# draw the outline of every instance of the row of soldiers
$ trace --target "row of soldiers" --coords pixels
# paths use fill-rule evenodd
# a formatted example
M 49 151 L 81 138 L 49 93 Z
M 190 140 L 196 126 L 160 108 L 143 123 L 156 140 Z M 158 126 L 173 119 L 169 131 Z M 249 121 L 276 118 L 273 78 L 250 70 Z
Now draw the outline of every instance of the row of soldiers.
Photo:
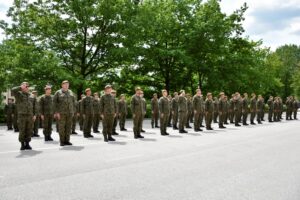
M 69 82 L 65 80 L 62 84 L 62 88 L 52 95 L 51 86 L 45 85 L 45 94 L 38 99 L 36 93 L 31 94 L 28 89 L 29 85 L 26 81 L 19 87 L 12 88 L 12 94 L 15 95 L 17 115 L 13 112 L 13 116 L 6 119 L 17 118 L 20 130 L 19 137 L 21 144 L 21 150 L 27 149 L 31 149 L 29 144 L 31 136 L 38 136 L 36 129 L 38 130 L 37 117 L 42 120 L 45 141 L 52 141 L 52 123 L 55 118 L 60 138 L 60 146 L 71 145 L 70 140 L 70 134 L 76 134 L 76 123 L 79 118 L 79 124 L 85 138 L 93 137 L 91 130 L 95 133 L 99 133 L 98 127 L 101 119 L 103 123 L 103 131 L 104 141 L 116 141 L 111 135 L 118 135 L 116 128 L 119 120 L 120 131 L 126 131 L 125 124 L 127 113 L 127 104 L 125 99 L 125 95 L 121 95 L 118 101 L 116 97 L 116 91 L 112 89 L 111 85 L 105 86 L 103 96 L 99 97 L 97 92 L 92 97 L 92 92 L 90 88 L 85 89 L 85 95 L 77 102 L 73 93 L 69 88 Z M 190 122 L 194 123 L 194 132 L 202 131 L 203 121 L 205 121 L 206 129 L 212 131 L 212 121 L 219 124 L 219 128 L 227 128 L 223 125 L 229 124 L 228 121 L 239 127 L 241 122 L 247 126 L 247 118 L 250 113 L 250 122 L 254 125 L 255 116 L 259 124 L 264 119 L 264 100 L 260 94 L 257 99 L 255 94 L 251 94 L 251 100 L 246 93 L 242 96 L 237 92 L 228 100 L 227 96 L 222 92 L 214 100 L 211 93 L 206 94 L 206 100 L 202 95 L 201 90 L 197 88 L 195 96 L 186 95 L 184 90 L 181 90 L 179 94 L 175 91 L 173 99 L 166 90 L 162 90 L 162 97 L 158 100 L 158 95 L 154 94 L 151 100 L 151 106 L 152 118 L 151 122 L 152 128 L 159 128 L 158 123 L 158 119 L 160 119 L 160 125 L 161 135 L 168 135 L 167 130 L 167 126 L 173 126 L 173 129 L 179 129 L 179 133 L 187 133 L 186 128 L 191 128 Z M 144 118 L 146 113 L 146 101 L 143 95 L 141 88 L 137 87 L 134 94 L 131 98 L 130 104 L 133 120 L 134 139 L 143 138 L 141 133 L 145 132 L 142 127 Z M 283 104 L 280 97 L 270 97 L 267 103 L 269 108 L 269 122 L 278 121 L 282 120 Z M 294 113 L 294 119 L 296 119 L 298 104 L 295 98 L 289 97 L 286 102 L 287 108 L 287 120 L 292 119 L 292 113 Z M 9 114 L 9 105 L 7 105 L 7 117 Z M 12 128 L 8 122 L 8 129 Z

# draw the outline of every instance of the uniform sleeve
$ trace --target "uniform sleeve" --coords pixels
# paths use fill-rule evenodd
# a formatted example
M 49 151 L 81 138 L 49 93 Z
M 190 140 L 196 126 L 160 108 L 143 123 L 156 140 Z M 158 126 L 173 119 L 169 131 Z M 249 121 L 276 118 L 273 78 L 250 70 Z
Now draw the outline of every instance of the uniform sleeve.
M 117 101 L 114 97 L 114 103 L 115 113 L 118 113 L 119 111 L 117 104 Z
M 81 105 L 80 110 L 81 108 L 80 112 L 83 114 L 85 114 L 85 98 L 81 101 Z
M 134 106 L 135 102 L 134 103 L 135 99 L 134 97 L 131 98 L 130 107 L 132 112 L 134 115 L 134 111 L 135 105 Z
M 56 92 L 53 98 L 53 102 L 54 110 L 55 113 L 58 113 L 58 105 L 59 107 L 58 103 L 59 105 L 58 92 Z
M 14 96 L 16 98 L 20 97 L 19 96 L 19 91 L 21 91 L 21 87 L 19 86 L 12 88 L 11 92 L 12 96 Z
M 44 115 L 44 98 L 43 95 L 40 99 L 39 103 L 40 113 L 42 115 Z
M 104 108 L 103 95 L 100 99 L 100 114 L 103 114 L 104 110 Z M 81 107 L 82 107 L 82 106 L 81 105 Z
M 161 98 L 160 98 L 158 102 L 159 112 L 162 113 L 163 107 L 162 103 L 163 105 L 162 100 Z
M 37 98 L 34 98 L 33 101 L 33 115 L 38 115 L 38 105 Z

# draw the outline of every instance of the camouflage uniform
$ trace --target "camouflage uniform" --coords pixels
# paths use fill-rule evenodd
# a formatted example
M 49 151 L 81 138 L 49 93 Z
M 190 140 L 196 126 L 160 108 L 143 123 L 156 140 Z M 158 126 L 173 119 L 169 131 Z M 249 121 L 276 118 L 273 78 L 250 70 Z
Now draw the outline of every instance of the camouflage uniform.
M 179 132 L 187 132 L 184 129 L 184 125 L 186 124 L 187 118 L 186 120 L 187 116 L 188 109 L 187 106 L 187 101 L 186 97 L 182 96 L 179 96 L 178 101 L 178 109 L 179 125 Z
M 75 98 L 72 91 L 70 90 L 64 91 L 63 89 L 59 89 L 54 95 L 53 101 L 54 103 L 54 109 L 55 113 L 59 113 L 60 117 L 61 118 L 57 121 L 58 125 L 60 141 L 61 146 L 66 145 L 70 145 L 70 136 L 72 129 L 72 123 L 73 119 L 72 119 L 76 108 L 75 107 Z
M 93 123 L 93 119 L 94 111 L 93 106 L 94 98 L 91 96 L 86 96 L 82 101 L 82 105 L 81 110 L 82 108 L 81 112 L 84 118 L 83 127 L 83 133 L 84 137 L 92 137 L 91 132 L 92 125 Z
M 212 130 L 211 124 L 212 122 L 213 115 L 214 109 L 213 100 L 207 99 L 206 98 L 205 105 L 205 113 L 206 129 L 208 130 Z
M 220 97 L 218 105 L 219 117 L 219 128 L 226 128 L 224 127 L 225 117 L 225 111 L 227 102 L 225 102 L 225 100 L 221 98 Z
M 172 123 L 173 129 L 178 129 L 177 125 L 178 119 L 178 99 L 176 99 L 175 96 L 172 100 L 171 106 L 172 118 Z
M 6 116 L 6 121 L 8 129 L 8 130 L 12 130 L 13 129 L 12 126 L 13 122 L 14 108 L 14 104 L 10 102 L 9 103 L 5 105 L 4 112 Z
M 133 118 L 133 125 L 134 137 L 137 138 L 141 136 L 142 122 L 143 117 L 144 113 L 144 109 L 143 105 L 144 105 L 142 101 L 143 101 L 141 97 L 136 95 L 133 95 L 130 102 L 132 114 L 134 115 Z
M 93 132 L 95 133 L 99 133 L 99 125 L 101 116 L 100 111 L 100 99 L 98 98 L 94 98 L 93 103 L 93 114 L 94 112 L 93 119 Z
M 120 129 L 121 131 L 125 131 L 126 129 L 125 130 L 125 125 L 126 117 L 128 113 L 127 108 L 127 104 L 125 100 L 123 101 L 124 100 L 119 100 L 118 104 L 119 118 L 119 123 Z
M 158 120 L 159 114 L 158 99 L 156 98 L 152 98 L 151 101 L 151 110 L 152 112 L 151 125 L 153 129 L 155 127 L 153 126 L 158 127 Z
M 166 131 L 168 123 L 169 116 L 170 110 L 170 106 L 169 99 L 166 97 L 161 97 L 159 100 L 159 104 L 160 120 L 160 127 L 161 135 L 168 135 L 168 133 Z
M 103 117 L 102 121 L 103 123 L 103 131 L 104 141 L 106 141 L 106 142 L 112 138 L 113 130 L 113 125 L 115 116 L 116 118 L 117 105 L 114 97 L 110 94 L 106 94 L 100 97 L 100 112 Z
M 51 140 L 52 129 L 53 117 L 54 113 L 53 106 L 53 96 L 51 95 L 43 95 L 40 99 L 39 104 L 40 110 L 40 114 L 44 116 L 43 125 L 43 132 L 46 141 Z
M 72 120 L 72 134 L 77 134 L 76 129 L 77 120 L 80 112 L 79 108 L 79 104 L 78 101 L 75 101 L 75 109 L 74 114 Z
M 214 110 L 213 113 L 213 119 L 214 123 L 218 123 L 217 118 L 218 118 L 219 110 L 218 105 L 219 107 L 219 102 L 217 98 L 218 97 L 215 97 L 213 103 Z
M 250 113 L 251 113 L 250 117 L 250 121 L 252 125 L 255 125 L 254 121 L 256 114 L 257 110 L 256 112 L 257 107 L 256 109 L 257 105 L 257 102 L 255 97 L 252 97 L 250 101 Z
M 273 122 L 272 118 L 273 118 L 274 104 L 273 99 L 270 98 L 267 102 L 269 108 L 268 115 L 268 120 L 269 122 Z
M 260 99 L 258 99 L 257 104 L 257 121 L 260 125 L 261 123 L 262 116 L 261 116 L 263 112 L 264 108 L 264 102 Z
M 298 103 L 298 102 L 295 98 L 292 105 L 293 105 L 294 121 L 295 120 L 297 119 Z
M 203 106 L 202 108 L 203 104 L 202 99 L 200 96 L 196 95 L 194 95 L 193 99 L 194 119 L 194 130 L 197 131 L 202 131 L 200 127 L 201 114 L 203 111 Z
M 244 97 L 242 100 L 242 113 L 243 121 L 243 125 L 248 125 L 247 123 L 247 119 L 249 111 L 249 106 L 248 108 L 249 101 L 248 103 L 248 98 Z

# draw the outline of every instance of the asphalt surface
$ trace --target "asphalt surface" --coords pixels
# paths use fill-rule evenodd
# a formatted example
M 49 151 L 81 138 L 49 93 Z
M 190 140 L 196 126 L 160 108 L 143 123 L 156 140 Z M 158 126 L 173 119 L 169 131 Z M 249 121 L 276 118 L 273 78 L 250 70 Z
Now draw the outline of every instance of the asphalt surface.
M 120 132 L 116 142 L 104 143 L 102 134 L 94 134 L 95 139 L 84 139 L 80 130 L 79 135 L 71 136 L 71 142 L 75 145 L 70 147 L 60 147 L 58 143 L 58 134 L 54 131 L 53 136 L 56 141 L 45 143 L 43 137 L 33 139 L 31 143 L 33 151 L 19 151 L 18 134 L 11 131 L 6 131 L 6 127 L 0 127 L 0 200 L 39 200 L 43 199 L 64 200 L 92 199 L 101 200 L 207 200 L 300 200 L 300 120 L 285 121 L 278 123 L 270 123 L 266 122 L 262 125 L 238 127 L 229 124 L 225 130 L 218 129 L 217 124 L 213 124 L 215 130 L 196 133 L 190 128 L 188 134 L 180 134 L 168 127 L 169 136 L 161 136 L 158 129 L 151 129 L 149 120 L 145 120 L 145 139 L 134 140 L 132 130 L 132 121 L 127 122 L 128 132 Z

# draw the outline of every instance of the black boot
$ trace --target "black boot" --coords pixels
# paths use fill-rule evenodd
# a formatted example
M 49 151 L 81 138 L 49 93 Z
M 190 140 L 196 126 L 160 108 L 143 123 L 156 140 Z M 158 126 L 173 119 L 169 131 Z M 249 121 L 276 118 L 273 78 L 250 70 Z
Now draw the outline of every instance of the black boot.
M 25 145 L 25 149 L 30 150 L 32 150 L 32 148 L 29 144 L 29 142 L 26 142 Z
M 115 139 L 113 137 L 109 136 L 108 139 L 108 141 L 115 141 Z
M 25 146 L 24 142 L 21 142 L 21 147 L 20 149 L 21 151 L 25 150 Z
M 49 136 L 45 136 L 44 139 L 45 141 L 49 141 Z
M 50 136 L 48 136 L 48 141 L 53 141 L 53 138 Z

